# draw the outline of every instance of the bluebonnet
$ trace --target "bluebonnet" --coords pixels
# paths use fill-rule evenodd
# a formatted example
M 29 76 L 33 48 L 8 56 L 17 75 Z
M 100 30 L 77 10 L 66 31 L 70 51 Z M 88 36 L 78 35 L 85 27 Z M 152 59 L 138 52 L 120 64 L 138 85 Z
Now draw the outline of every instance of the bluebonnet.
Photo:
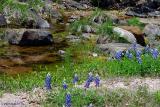
M 68 87 L 68 85 L 66 83 L 65 78 L 63 81 L 63 85 L 62 86 L 64 90 L 65 88 L 65 91 Z
M 137 60 L 139 64 L 142 64 L 142 60 L 141 57 L 137 57 Z
M 65 101 L 65 107 L 71 107 L 71 94 L 69 92 L 66 94 Z
M 77 83 L 79 79 L 77 74 L 75 74 L 73 80 L 73 84 L 76 84 Z
M 133 54 L 131 52 L 130 53 L 128 49 L 126 52 L 126 54 L 127 58 L 132 59 L 133 58 Z
M 150 46 L 148 44 L 144 49 L 145 53 L 149 53 L 150 51 Z
M 88 75 L 88 80 L 91 82 L 93 82 L 94 78 L 93 74 L 90 72 Z
M 84 87 L 87 88 L 89 88 L 91 82 L 87 79 Z
M 117 51 L 115 55 L 115 58 L 119 60 L 121 59 L 122 55 L 122 51 Z
M 100 86 L 100 78 L 98 74 L 96 74 L 95 81 L 95 86 L 98 87 Z
M 140 50 L 136 50 L 136 57 L 141 57 L 142 52 Z
M 137 50 L 137 43 L 135 41 L 132 45 L 132 47 L 134 51 Z
M 152 57 L 155 59 L 157 59 L 159 54 L 158 49 L 153 49 L 151 53 L 152 53 Z
M 47 90 L 50 90 L 51 88 L 51 77 L 50 73 L 48 73 L 45 79 L 45 86 Z
M 94 79 L 93 74 L 91 72 L 88 74 L 88 78 L 87 79 L 84 87 L 89 88 L 90 84 Z

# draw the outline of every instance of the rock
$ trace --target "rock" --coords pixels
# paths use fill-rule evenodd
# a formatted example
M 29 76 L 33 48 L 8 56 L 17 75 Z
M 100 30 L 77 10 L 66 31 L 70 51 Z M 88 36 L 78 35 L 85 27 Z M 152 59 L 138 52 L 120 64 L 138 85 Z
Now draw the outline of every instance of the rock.
M 92 53 L 93 58 L 94 57 L 98 57 L 98 54 L 96 53 Z
M 128 7 L 135 6 L 137 1 L 140 1 L 138 0 L 91 0 L 92 5 L 102 8 L 105 8 L 114 9 L 112 8 L 117 9 Z
M 53 41 L 52 34 L 48 31 L 44 30 L 32 29 L 10 29 L 12 30 L 8 30 L 6 33 L 5 39 L 8 40 L 9 43 L 14 45 L 27 46 L 34 46 L 45 45 L 49 45 L 53 43 Z
M 78 2 L 71 0 L 63 0 L 61 4 L 63 8 L 64 7 L 66 9 L 73 10 L 77 10 L 75 9 L 82 10 L 83 10 L 91 8 L 90 6 L 85 6 L 88 4 L 85 4 L 85 5 L 79 2 Z
M 160 15 L 159 6 L 160 8 L 160 2 L 157 0 L 158 1 L 154 0 L 146 0 L 146 1 L 136 5 L 137 6 L 128 9 L 126 15 L 132 16 L 143 17 L 143 18 L 146 17 L 159 17 Z
M 98 37 L 98 38 L 96 42 L 98 44 L 106 44 L 110 41 L 108 37 L 106 36 L 102 36 Z
M 148 24 L 153 24 L 160 25 L 160 18 L 139 18 L 139 20 L 141 23 Z
M 103 52 L 107 54 L 115 55 L 114 54 L 116 53 L 114 52 L 120 51 L 118 50 L 124 51 L 130 48 L 131 46 L 131 44 L 121 43 L 110 43 L 106 44 L 101 44 L 96 46 Z M 143 48 L 142 46 L 138 45 L 137 44 L 137 48 L 140 50 L 144 49 Z
M 0 26 L 4 26 L 8 24 L 7 23 L 5 17 L 2 15 L 0 15 Z
M 117 27 L 115 27 L 114 29 L 113 27 L 113 31 L 116 35 L 117 34 L 121 37 L 127 40 L 128 42 L 133 43 L 137 40 L 136 39 L 134 35 L 130 32 L 121 28 Z
M 69 15 L 68 22 L 69 23 L 71 23 L 75 21 L 80 19 L 80 17 L 79 16 L 71 15 L 70 17 Z
M 63 50 L 59 50 L 58 53 L 60 55 L 64 55 L 66 52 Z
M 149 40 L 153 41 L 158 37 L 160 37 L 160 27 L 157 25 L 153 24 L 150 24 L 146 25 L 143 31 L 144 33 L 147 37 L 148 39 L 149 37 Z
M 135 37 L 137 41 L 137 43 L 143 45 L 141 46 L 145 46 L 146 45 L 143 31 L 138 27 L 136 26 L 119 26 L 119 27 L 128 31 L 132 33 L 133 33 L 133 34 Z
M 32 14 L 32 17 L 34 17 L 32 18 L 34 23 L 35 22 L 35 26 L 36 28 L 41 28 L 41 29 L 44 29 L 44 28 L 50 28 L 50 25 L 47 20 L 47 21 L 42 18 L 41 17 L 35 10 L 31 9 L 31 14 Z M 33 18 L 34 18 L 34 19 Z M 34 26 L 33 27 L 34 27 Z
M 85 25 L 83 28 L 83 32 L 88 33 L 93 33 L 92 27 L 88 25 Z
M 95 37 L 96 37 L 96 35 L 89 33 L 83 33 L 82 36 L 84 39 L 89 40 Z
M 78 36 L 72 35 L 70 35 L 66 37 L 67 41 L 72 42 L 80 42 L 81 40 Z
M 49 25 L 48 21 L 45 20 L 40 18 L 41 19 L 37 19 L 36 22 L 36 28 L 41 28 L 42 29 L 46 28 L 50 28 L 50 23 Z

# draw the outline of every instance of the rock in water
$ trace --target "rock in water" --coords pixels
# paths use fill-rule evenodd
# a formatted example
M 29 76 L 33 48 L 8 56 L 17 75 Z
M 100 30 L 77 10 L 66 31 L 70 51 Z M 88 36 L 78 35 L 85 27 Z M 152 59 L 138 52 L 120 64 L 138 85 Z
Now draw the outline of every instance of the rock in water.
M 9 30 L 7 31 L 5 36 L 6 40 L 8 40 L 9 43 L 14 45 L 27 46 L 38 46 L 47 45 L 51 45 L 53 42 L 52 34 L 48 31 L 47 30 L 29 29 L 11 29 L 13 30 Z
M 121 28 L 117 27 L 115 27 L 114 29 L 113 27 L 113 32 L 117 34 L 121 37 L 125 39 L 129 42 L 131 43 L 135 43 L 136 39 L 134 35 L 130 32 Z

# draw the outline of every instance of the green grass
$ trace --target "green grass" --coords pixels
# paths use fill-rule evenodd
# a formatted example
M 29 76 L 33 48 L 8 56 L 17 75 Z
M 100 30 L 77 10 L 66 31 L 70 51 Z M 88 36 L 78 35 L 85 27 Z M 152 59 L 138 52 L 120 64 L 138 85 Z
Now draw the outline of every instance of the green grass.
M 121 61 L 113 60 L 109 61 L 105 60 L 108 59 L 95 48 L 94 42 L 89 41 L 84 43 L 79 44 L 75 44 L 66 49 L 66 53 L 67 53 L 64 57 L 64 61 L 60 63 L 48 65 L 34 66 L 34 71 L 30 73 L 26 74 L 21 74 L 13 76 L 3 75 L 0 76 L 0 82 L 1 86 L 0 91 L 5 91 L 14 92 L 18 90 L 23 90 L 25 91 L 33 89 L 35 87 L 43 87 L 44 85 L 44 80 L 47 73 L 50 72 L 52 76 L 52 87 L 57 86 L 61 87 L 62 82 L 64 78 L 66 79 L 68 84 L 72 87 L 72 79 L 75 73 L 77 73 L 78 74 L 80 78 L 80 82 L 78 83 L 81 83 L 85 81 L 89 72 L 93 72 L 93 74 L 99 73 L 98 74 L 103 78 L 105 78 L 111 76 L 159 76 L 160 74 L 160 68 L 159 64 L 160 62 L 160 58 L 156 59 L 157 60 L 153 59 L 150 55 L 143 55 L 142 58 L 142 63 L 141 65 L 137 62 L 135 58 L 131 60 L 128 59 L 124 57 Z M 92 52 L 97 52 L 100 56 L 98 57 L 94 57 L 92 56 Z
M 98 28 L 97 32 L 98 34 L 112 36 L 113 34 L 112 30 L 113 28 L 113 24 L 111 20 L 108 20 L 108 21 L 104 23 L 100 26 Z
M 135 59 L 137 58 L 135 58 L 131 60 L 130 60 L 126 58 L 124 58 L 120 61 L 114 60 L 108 63 L 107 68 L 108 66 L 108 73 L 112 75 L 127 76 L 137 76 L 135 75 L 144 76 L 159 76 L 160 74 L 160 68 L 158 63 L 160 63 L 160 58 L 156 59 L 156 60 L 151 57 L 152 56 L 147 55 L 143 55 L 142 58 L 142 64 L 138 64 L 137 60 Z
M 92 24 L 90 23 L 88 18 L 85 18 L 75 21 L 72 23 L 71 24 L 69 28 L 69 32 L 70 31 L 73 33 L 80 33 L 81 34 L 84 27 L 84 26 Z
M 140 19 L 136 17 L 132 17 L 134 18 L 128 19 L 128 25 L 133 26 L 137 26 L 141 28 L 145 27 L 143 26 L 145 25 L 138 20 Z
M 67 92 L 70 92 L 72 101 L 72 106 L 74 107 L 78 107 L 87 106 L 91 104 L 95 105 L 97 107 L 104 107 L 105 105 L 105 99 L 104 95 L 100 95 L 97 91 L 93 90 L 86 90 L 86 91 L 82 89 L 70 89 L 66 91 L 61 89 L 60 91 L 56 92 L 53 91 L 52 93 L 49 93 L 47 98 L 46 103 L 47 104 L 51 106 L 58 107 L 62 107 L 65 103 L 65 96 Z

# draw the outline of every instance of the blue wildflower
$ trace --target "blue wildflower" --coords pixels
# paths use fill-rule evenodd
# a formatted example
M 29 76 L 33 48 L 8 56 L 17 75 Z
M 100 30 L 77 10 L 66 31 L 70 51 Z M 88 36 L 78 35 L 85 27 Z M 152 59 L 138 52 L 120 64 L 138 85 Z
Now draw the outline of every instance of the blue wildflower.
M 68 85 L 66 83 L 65 79 L 64 79 L 62 87 L 64 87 L 62 88 L 66 90 L 68 87 Z
M 139 64 L 142 64 L 142 60 L 141 57 L 137 57 L 137 60 Z
M 150 46 L 148 44 L 144 49 L 145 53 L 149 53 L 150 51 Z
M 87 79 L 84 87 L 87 88 L 89 88 L 91 82 Z
M 100 78 L 98 74 L 96 74 L 95 81 L 95 86 L 98 87 L 100 86 Z
M 133 58 L 133 54 L 131 52 L 130 53 L 128 49 L 126 52 L 126 54 L 127 58 L 132 59 Z
M 51 77 L 50 73 L 48 73 L 45 79 L 45 86 L 47 90 L 50 90 L 51 88 Z
M 152 53 L 152 57 L 155 59 L 157 59 L 159 54 L 158 49 L 153 49 L 151 53 Z
M 84 87 L 89 88 L 90 84 L 94 79 L 93 74 L 91 72 L 88 74 L 88 78 L 87 79 Z
M 71 107 L 71 94 L 69 92 L 66 94 L 65 101 L 65 107 Z
M 93 82 L 94 78 L 93 74 L 90 72 L 88 75 L 88 80 L 91 82 Z
M 76 84 L 77 83 L 79 79 L 77 74 L 75 74 L 73 80 L 73 84 Z
M 136 57 L 141 57 L 142 52 L 140 50 L 136 50 Z
M 135 52 L 137 49 L 137 43 L 135 41 L 132 45 L 132 48 Z
M 115 58 L 118 60 L 120 60 L 122 56 L 122 51 L 117 51 L 115 55 Z

